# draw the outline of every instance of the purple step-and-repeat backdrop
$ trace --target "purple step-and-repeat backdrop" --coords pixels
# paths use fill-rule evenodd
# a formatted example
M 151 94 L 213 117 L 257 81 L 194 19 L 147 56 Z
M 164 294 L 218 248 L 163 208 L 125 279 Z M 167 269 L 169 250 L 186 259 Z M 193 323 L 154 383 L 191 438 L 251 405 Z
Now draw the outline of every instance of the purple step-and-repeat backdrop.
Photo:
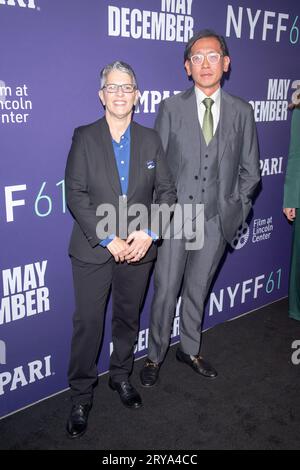
M 288 152 L 290 113 L 287 108 L 296 80 L 300 79 L 299 61 L 300 43 L 300 8 L 298 0 L 232 1 L 175 0 L 0 0 L 0 234 L 1 238 L 0 273 L 0 417 L 67 388 L 66 372 L 68 363 L 74 301 L 70 264 L 67 251 L 72 222 L 66 208 L 64 192 L 64 169 L 74 127 L 97 120 L 103 112 L 97 97 L 100 69 L 109 62 L 120 59 L 130 63 L 136 71 L 141 91 L 141 101 L 135 120 L 152 128 L 160 100 L 190 86 L 183 67 L 183 54 L 185 43 L 194 32 L 205 27 L 213 28 L 227 38 L 232 60 L 231 74 L 224 84 L 225 90 L 249 101 L 253 106 L 259 134 L 262 181 L 262 190 L 257 198 L 252 216 L 234 242 L 216 278 L 206 307 L 205 328 L 209 328 L 219 323 L 243 314 L 287 295 L 289 255 L 291 231 L 282 214 L 283 181 Z M 136 357 L 146 355 L 149 311 L 153 291 L 151 285 L 142 314 Z M 109 308 L 103 348 L 99 362 L 99 372 L 107 371 L 110 350 L 110 312 Z M 178 336 L 178 315 L 174 321 L 173 337 Z

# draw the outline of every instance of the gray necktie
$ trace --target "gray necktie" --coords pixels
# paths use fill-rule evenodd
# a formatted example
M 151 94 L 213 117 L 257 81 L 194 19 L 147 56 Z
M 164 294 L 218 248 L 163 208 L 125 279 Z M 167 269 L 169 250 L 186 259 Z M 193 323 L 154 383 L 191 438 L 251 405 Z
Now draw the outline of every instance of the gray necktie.
M 211 140 L 213 136 L 213 116 L 211 110 L 211 108 L 214 102 L 211 98 L 206 98 L 202 101 L 206 108 L 203 121 L 202 129 L 205 140 L 207 145 L 208 145 Z

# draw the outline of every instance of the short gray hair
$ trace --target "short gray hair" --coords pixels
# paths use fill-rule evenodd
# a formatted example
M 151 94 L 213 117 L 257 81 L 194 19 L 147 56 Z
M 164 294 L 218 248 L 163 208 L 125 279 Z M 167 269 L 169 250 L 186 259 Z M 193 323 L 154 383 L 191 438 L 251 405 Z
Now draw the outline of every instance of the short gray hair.
M 101 90 L 105 86 L 108 74 L 112 71 L 117 70 L 121 72 L 126 73 L 132 78 L 133 83 L 136 87 L 138 90 L 138 86 L 136 76 L 134 72 L 134 71 L 130 65 L 124 62 L 120 61 L 115 61 L 112 63 L 107 65 L 101 70 L 100 75 L 100 88 Z

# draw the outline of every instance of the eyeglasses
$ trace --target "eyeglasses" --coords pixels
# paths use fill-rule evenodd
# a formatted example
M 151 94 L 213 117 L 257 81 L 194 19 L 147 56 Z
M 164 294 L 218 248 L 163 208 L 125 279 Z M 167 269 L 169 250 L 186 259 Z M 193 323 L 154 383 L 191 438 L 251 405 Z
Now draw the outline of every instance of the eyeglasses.
M 120 84 L 122 85 L 114 84 L 103 85 L 103 89 L 105 88 L 108 93 L 116 93 L 121 89 L 123 93 L 131 93 L 135 91 L 136 89 L 136 85 L 132 84 Z
M 211 65 L 215 65 L 218 64 L 222 55 L 222 54 L 215 52 L 211 52 L 207 54 L 196 54 L 190 57 L 190 59 L 193 65 L 202 65 L 204 61 L 205 56 Z

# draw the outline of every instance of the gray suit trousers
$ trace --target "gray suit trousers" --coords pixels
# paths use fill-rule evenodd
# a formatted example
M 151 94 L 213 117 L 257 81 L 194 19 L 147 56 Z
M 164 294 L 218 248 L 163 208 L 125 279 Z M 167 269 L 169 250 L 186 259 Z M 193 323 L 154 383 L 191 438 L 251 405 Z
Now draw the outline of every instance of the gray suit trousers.
M 166 239 L 158 249 L 158 257 L 155 270 L 154 281 L 155 291 L 152 304 L 148 350 L 148 358 L 155 362 L 162 362 L 169 346 L 171 330 L 178 296 L 182 285 L 182 295 L 180 319 L 180 334 L 181 348 L 186 354 L 197 355 L 200 350 L 202 323 L 204 304 L 211 282 L 225 249 L 226 243 L 221 230 L 219 214 L 204 223 L 204 245 L 201 250 L 189 251 L 185 248 L 186 240 Z

